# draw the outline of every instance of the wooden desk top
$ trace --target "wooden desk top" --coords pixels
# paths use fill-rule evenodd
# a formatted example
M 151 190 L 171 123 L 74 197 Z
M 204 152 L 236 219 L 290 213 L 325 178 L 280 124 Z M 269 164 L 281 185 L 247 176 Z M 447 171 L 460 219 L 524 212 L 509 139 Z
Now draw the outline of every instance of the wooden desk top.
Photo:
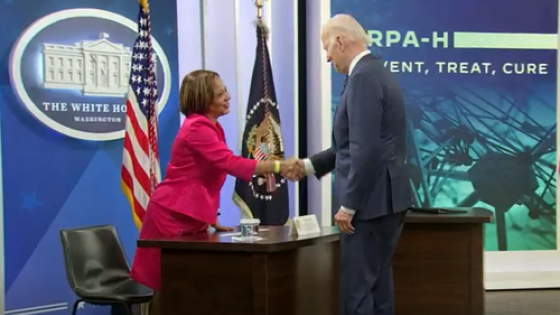
M 167 239 L 142 240 L 138 240 L 138 247 L 153 247 L 165 249 L 194 250 L 220 251 L 243 252 L 272 252 L 289 250 L 318 244 L 335 242 L 340 239 L 340 233 L 338 227 L 322 227 L 320 234 L 304 236 L 289 236 L 289 227 L 285 226 L 260 226 L 259 236 L 264 240 L 249 243 L 233 241 L 232 237 L 238 235 L 239 227 L 236 227 L 236 232 L 206 233 L 202 233 L 191 235 L 179 236 Z
M 443 208 L 446 209 L 450 209 L 467 210 L 463 213 L 440 214 L 418 213 L 420 212 L 408 211 L 405 222 L 408 224 L 423 223 L 423 224 L 430 223 L 464 224 L 473 223 L 489 223 L 493 221 L 493 212 L 483 208 Z
M 299 236 L 289 236 L 289 227 L 285 226 L 261 226 L 259 235 L 265 239 L 257 242 L 236 242 L 231 237 L 239 235 L 239 227 L 233 232 L 211 233 L 202 233 L 191 235 L 178 236 L 173 238 L 163 239 L 154 239 L 138 240 L 138 247 L 153 247 L 167 249 L 196 250 L 243 252 L 272 252 L 288 250 L 317 244 L 334 242 L 340 240 L 340 233 L 338 227 L 321 227 L 321 234 L 297 237 Z M 405 224 L 455 224 L 490 223 L 493 219 L 493 213 L 487 209 L 479 208 L 464 208 L 468 211 L 464 213 L 440 214 L 420 213 L 411 211 L 407 213 Z

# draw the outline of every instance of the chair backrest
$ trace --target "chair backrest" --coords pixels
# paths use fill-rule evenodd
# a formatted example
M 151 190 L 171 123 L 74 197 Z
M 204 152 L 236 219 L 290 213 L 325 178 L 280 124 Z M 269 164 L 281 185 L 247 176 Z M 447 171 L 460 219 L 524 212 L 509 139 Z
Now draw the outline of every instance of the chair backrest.
M 129 278 L 130 268 L 125 256 L 122 246 L 117 234 L 115 227 L 111 225 L 103 225 L 82 228 L 61 230 L 60 235 L 64 253 L 67 278 L 70 286 L 76 293 L 92 292 L 101 291 L 106 288 L 119 283 L 123 280 Z

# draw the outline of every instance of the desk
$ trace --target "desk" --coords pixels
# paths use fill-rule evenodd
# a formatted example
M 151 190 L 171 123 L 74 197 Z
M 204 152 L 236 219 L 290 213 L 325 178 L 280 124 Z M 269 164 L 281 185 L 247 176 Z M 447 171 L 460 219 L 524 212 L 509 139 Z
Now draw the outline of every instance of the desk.
M 288 235 L 289 227 L 260 227 L 269 230 L 258 233 L 266 239 L 255 243 L 234 243 L 231 236 L 216 234 L 200 234 L 160 240 L 138 240 L 138 247 L 155 247 L 161 249 L 162 282 L 160 315 L 194 314 L 215 315 L 334 315 L 338 315 L 339 234 L 338 227 L 323 227 L 320 235 L 304 237 L 296 237 Z
M 164 240 L 139 240 L 138 247 L 156 247 L 162 249 L 162 315 L 188 314 L 269 315 L 338 315 L 339 241 L 338 228 L 330 227 L 322 228 L 321 235 L 300 238 L 289 236 L 287 227 L 263 227 L 271 230 L 260 233 L 267 239 L 258 243 L 233 243 L 231 237 L 217 234 L 201 234 Z M 394 270 L 396 305 L 396 315 L 484 315 L 483 255 L 484 229 L 483 223 L 491 222 L 493 213 L 484 209 L 474 209 L 465 214 L 428 214 L 408 213 L 402 235 L 393 260 Z
M 484 272 L 483 268 L 484 258 L 484 223 L 492 222 L 492 212 L 479 208 L 475 208 L 463 214 L 422 214 L 412 212 L 408 213 L 402 235 L 393 260 L 396 306 L 396 315 L 483 315 L 485 307 Z

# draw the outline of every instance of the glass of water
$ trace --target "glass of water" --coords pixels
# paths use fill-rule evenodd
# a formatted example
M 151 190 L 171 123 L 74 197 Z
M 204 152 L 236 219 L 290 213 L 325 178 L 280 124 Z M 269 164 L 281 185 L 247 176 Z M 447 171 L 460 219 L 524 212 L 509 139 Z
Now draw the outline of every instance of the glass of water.
M 260 224 L 260 220 L 258 219 L 241 219 L 240 224 L 241 235 L 232 238 L 236 241 L 256 241 L 263 240 L 261 239 L 263 238 L 258 236 L 258 228 Z

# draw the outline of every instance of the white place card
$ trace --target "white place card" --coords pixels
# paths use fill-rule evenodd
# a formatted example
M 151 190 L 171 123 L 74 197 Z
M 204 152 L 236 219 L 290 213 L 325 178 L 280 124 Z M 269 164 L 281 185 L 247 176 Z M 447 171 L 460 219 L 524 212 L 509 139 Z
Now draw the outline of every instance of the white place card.
M 308 215 L 296 217 L 292 219 L 292 225 L 291 223 L 290 228 L 289 235 L 298 235 L 300 236 L 314 234 L 318 234 L 321 232 L 316 215 L 312 214 L 313 215 Z

